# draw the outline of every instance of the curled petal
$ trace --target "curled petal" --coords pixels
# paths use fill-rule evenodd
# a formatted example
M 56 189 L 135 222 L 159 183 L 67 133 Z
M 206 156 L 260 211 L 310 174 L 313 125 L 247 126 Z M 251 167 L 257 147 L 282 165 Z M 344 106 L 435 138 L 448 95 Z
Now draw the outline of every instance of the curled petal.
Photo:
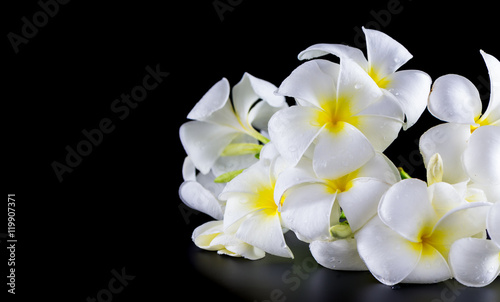
M 196 120 L 203 121 L 207 119 L 215 112 L 225 107 L 229 100 L 230 87 L 229 83 L 226 78 L 223 78 L 209 89 L 205 94 L 189 113 L 187 117 L 190 119 Z
M 364 69 L 366 70 L 368 67 L 368 63 L 362 51 L 356 48 L 345 45 L 339 44 L 316 44 L 309 47 L 298 55 L 299 60 L 310 59 L 322 56 L 329 54 L 332 54 L 340 58 L 348 58 L 354 61 Z
M 341 239 L 333 241 L 313 241 L 309 246 L 312 255 L 319 264 L 327 268 L 336 270 L 357 271 L 366 271 L 368 269 L 363 261 L 360 257 L 357 251 L 357 244 L 355 238 L 348 238 L 346 239 Z
M 475 130 L 471 136 L 467 147 L 464 152 L 463 157 L 464 165 L 467 172 L 470 177 L 474 182 L 495 185 L 500 185 L 500 127 L 496 126 L 482 126 Z
M 431 114 L 442 121 L 475 125 L 475 119 L 479 117 L 481 113 L 482 105 L 479 93 L 477 89 L 471 81 L 462 76 L 451 74 L 439 77 L 434 83 L 429 98 L 428 108 Z
M 223 225 L 222 221 L 210 221 L 196 228 L 193 233 L 192 238 L 194 243 L 200 248 L 212 251 L 217 250 L 219 254 L 223 254 L 235 257 L 243 257 L 252 260 L 262 259 L 265 256 L 265 252 L 240 240 L 233 236 L 223 233 Z
M 268 104 L 269 107 L 281 107 L 285 102 L 285 97 L 273 94 L 277 89 L 277 87 L 266 81 L 255 77 L 245 72 L 240 82 L 233 87 L 233 99 L 234 109 L 237 114 L 240 121 L 246 123 L 249 128 L 252 121 L 249 117 L 250 108 L 253 106 L 258 99 L 262 99 L 264 104 Z
M 182 183 L 179 189 L 179 195 L 181 199 L 185 204 L 194 209 L 204 213 L 211 216 L 216 219 L 223 219 L 223 211 L 221 205 L 213 193 L 203 187 L 200 183 L 192 181 L 187 181 Z
M 489 124 L 494 124 L 500 127 L 500 66 L 500 62 L 493 56 L 488 54 L 481 50 L 481 53 L 486 64 L 489 72 L 491 90 L 490 94 L 490 98 L 488 106 L 481 119 L 486 118 Z
M 480 287 L 488 285 L 500 275 L 500 248 L 492 242 L 493 241 L 474 238 L 463 238 L 453 243 L 449 256 L 449 261 L 456 279 L 461 283 L 467 286 L 476 287 Z
M 412 56 L 407 49 L 398 42 L 386 34 L 376 30 L 367 29 L 363 27 L 363 32 L 365 33 L 367 50 L 368 59 L 371 69 L 374 69 L 378 79 L 381 79 L 390 74 L 393 73 L 413 57 Z
M 327 99 L 334 99 L 336 95 L 336 85 L 340 68 L 338 64 L 319 59 L 306 62 L 301 65 L 292 72 L 281 84 L 277 92 L 278 94 L 291 97 L 305 101 L 314 106 L 320 107 L 320 102 Z

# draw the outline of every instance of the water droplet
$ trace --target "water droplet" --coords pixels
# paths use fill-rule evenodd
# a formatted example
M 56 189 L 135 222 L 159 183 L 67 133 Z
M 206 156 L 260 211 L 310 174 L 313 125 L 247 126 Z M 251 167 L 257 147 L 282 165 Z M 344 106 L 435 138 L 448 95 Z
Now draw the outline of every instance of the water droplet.
M 290 146 L 288 149 L 289 152 L 296 152 L 297 151 L 297 147 L 295 146 Z
M 354 86 L 355 89 L 359 89 L 363 87 L 363 85 L 359 83 L 356 83 Z

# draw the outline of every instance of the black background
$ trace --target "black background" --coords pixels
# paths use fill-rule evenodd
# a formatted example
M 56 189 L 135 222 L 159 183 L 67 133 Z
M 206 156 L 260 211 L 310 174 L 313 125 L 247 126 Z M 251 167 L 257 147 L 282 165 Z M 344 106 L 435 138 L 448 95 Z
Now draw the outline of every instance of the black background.
M 250 0 L 218 2 L 235 4 L 220 16 L 214 7 L 214 1 L 126 1 L 107 2 L 70 0 L 52 17 L 16 53 L 8 39 L 8 33 L 22 34 L 23 16 L 30 20 L 41 9 L 36 0 L 3 3 L 3 86 L 2 108 L 4 119 L 3 157 L 4 193 L 16 193 L 16 277 L 16 299 L 33 295 L 44 300 L 85 301 L 107 287 L 114 269 L 136 277 L 120 293 L 113 295 L 112 301 L 189 300 L 200 294 L 206 299 L 262 300 L 276 285 L 257 278 L 259 269 L 276 268 L 278 278 L 295 263 L 268 256 L 260 262 L 246 262 L 194 249 L 190 238 L 193 229 L 209 219 L 206 215 L 189 213 L 187 221 L 179 208 L 178 187 L 182 183 L 181 168 L 185 155 L 178 137 L 178 130 L 190 110 L 209 88 L 223 77 L 236 85 L 245 71 L 278 85 L 300 63 L 296 57 L 300 51 L 315 43 L 342 43 L 362 47 L 361 25 L 382 30 L 403 44 L 415 57 L 401 69 L 421 69 L 434 79 L 449 72 L 464 75 L 481 88 L 485 110 L 489 91 L 487 70 L 478 49 L 500 58 L 498 7 L 485 1 L 452 1 L 448 2 L 399 0 L 338 2 L 309 0 L 302 2 Z M 445 285 L 421 286 L 403 286 L 396 291 L 379 284 L 367 273 L 346 273 L 317 269 L 322 278 L 310 299 L 327 299 L 357 297 L 398 301 L 433 290 L 431 297 L 438 299 Z M 414 127 L 401 135 L 386 153 L 397 165 L 403 165 L 414 176 L 423 178 L 425 171 L 420 161 L 416 140 L 428 127 L 440 123 L 426 112 Z M 55 160 L 64 164 L 67 146 L 75 148 L 84 138 L 82 131 L 97 128 L 102 118 L 110 118 L 116 128 L 104 138 L 60 183 L 51 165 Z M 142 83 L 146 66 L 157 67 L 169 74 L 123 121 L 109 108 L 113 101 Z M 491 286 L 471 294 L 487 293 L 485 301 L 498 301 L 500 284 L 497 279 Z M 232 273 L 241 284 L 224 284 L 220 277 L 228 265 L 237 265 Z M 6 243 L 2 239 L 1 276 L 7 275 Z M 281 283 L 288 302 L 298 297 L 306 286 L 292 292 Z M 215 266 L 208 273 L 199 266 L 202 257 Z M 308 255 L 307 246 L 295 242 L 299 254 Z M 397 2 L 396 13 L 387 13 L 387 6 Z M 8 290 L 3 280 L 0 285 L 2 294 Z M 464 294 L 456 297 L 456 302 L 466 298 Z M 365 294 L 349 295 L 350 290 Z M 6 231 L 7 216 L 1 228 Z M 329 284 L 337 284 L 338 293 Z

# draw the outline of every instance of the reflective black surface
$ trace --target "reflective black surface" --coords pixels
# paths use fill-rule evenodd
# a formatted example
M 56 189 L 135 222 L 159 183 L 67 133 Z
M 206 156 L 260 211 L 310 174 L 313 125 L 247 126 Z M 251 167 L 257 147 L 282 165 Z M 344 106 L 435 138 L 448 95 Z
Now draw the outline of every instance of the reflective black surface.
M 263 259 L 255 261 L 218 255 L 214 252 L 203 251 L 193 245 L 189 250 L 190 260 L 195 269 L 212 281 L 215 281 L 221 291 L 225 290 L 235 294 L 244 301 L 378 301 L 382 302 L 395 301 L 419 302 L 424 301 L 434 302 L 443 301 L 487 301 L 492 302 L 500 300 L 500 278 L 485 288 L 472 288 L 466 287 L 453 280 L 428 285 L 420 284 L 401 284 L 391 287 L 381 284 L 368 272 L 335 271 L 322 267 L 315 262 L 309 251 L 307 244 L 299 241 L 290 231 L 285 237 L 295 256 L 294 260 L 267 255 Z

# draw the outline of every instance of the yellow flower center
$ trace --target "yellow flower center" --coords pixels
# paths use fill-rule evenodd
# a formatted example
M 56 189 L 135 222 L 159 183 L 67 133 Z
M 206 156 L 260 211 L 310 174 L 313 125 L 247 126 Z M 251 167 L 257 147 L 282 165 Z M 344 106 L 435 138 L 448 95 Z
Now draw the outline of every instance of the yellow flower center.
M 319 103 L 323 110 L 318 112 L 318 116 L 314 122 L 313 120 L 314 125 L 319 126 L 326 125 L 325 129 L 335 132 L 341 131 L 345 125 L 346 122 L 354 126 L 358 123 L 358 118 L 354 116 L 350 107 L 349 101 L 346 98 L 340 97 L 336 99 L 326 99 Z

